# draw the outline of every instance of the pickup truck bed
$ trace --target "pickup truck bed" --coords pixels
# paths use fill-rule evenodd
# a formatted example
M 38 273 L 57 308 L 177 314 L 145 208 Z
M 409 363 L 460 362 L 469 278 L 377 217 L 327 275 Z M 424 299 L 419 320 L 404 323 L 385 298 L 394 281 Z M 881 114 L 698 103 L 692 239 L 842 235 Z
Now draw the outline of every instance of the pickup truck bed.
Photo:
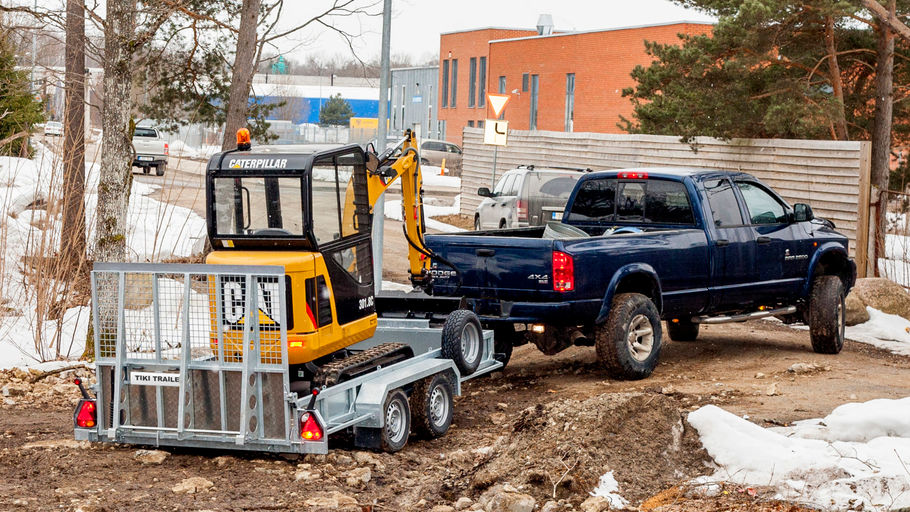
M 772 313 L 791 313 L 810 324 L 815 350 L 836 353 L 843 344 L 843 298 L 855 281 L 855 264 L 848 258 L 847 241 L 829 222 L 814 218 L 808 204 L 789 205 L 768 187 L 747 173 L 678 169 L 638 169 L 591 173 L 579 180 L 564 210 L 562 222 L 543 227 L 426 236 L 427 246 L 438 256 L 433 262 L 433 295 L 464 297 L 487 324 L 518 331 L 511 336 L 515 344 L 530 340 L 547 353 L 554 353 L 574 344 L 595 344 L 612 374 L 626 378 L 646 377 L 657 363 L 663 318 L 673 339 L 696 339 L 699 323 L 742 320 Z M 652 313 L 650 358 L 638 370 L 619 369 L 609 359 L 608 325 L 617 322 L 614 312 L 644 303 L 649 303 L 645 316 Z

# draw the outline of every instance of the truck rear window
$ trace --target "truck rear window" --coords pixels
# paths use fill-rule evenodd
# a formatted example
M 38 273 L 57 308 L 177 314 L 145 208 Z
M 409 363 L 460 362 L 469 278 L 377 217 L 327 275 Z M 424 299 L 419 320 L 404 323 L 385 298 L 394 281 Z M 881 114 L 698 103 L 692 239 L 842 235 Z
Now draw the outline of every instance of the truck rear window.
M 686 189 L 683 183 L 672 181 L 653 179 L 642 181 L 621 181 L 607 178 L 586 180 L 578 191 L 567 218 L 568 222 L 589 222 L 604 223 L 623 222 L 686 225 L 694 224 L 694 218 Z
M 148 128 L 136 127 L 134 133 L 134 137 L 138 137 L 155 138 L 157 137 L 157 133 L 155 129 Z

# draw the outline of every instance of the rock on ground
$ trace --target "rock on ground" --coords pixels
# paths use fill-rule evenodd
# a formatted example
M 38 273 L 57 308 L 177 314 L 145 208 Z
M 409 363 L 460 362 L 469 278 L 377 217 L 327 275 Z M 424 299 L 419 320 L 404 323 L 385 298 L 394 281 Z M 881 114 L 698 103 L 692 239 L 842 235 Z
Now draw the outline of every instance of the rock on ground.
M 303 502 L 308 507 L 308 510 L 319 511 L 354 511 L 359 512 L 362 510 L 355 498 L 348 496 L 337 491 L 333 491 L 325 495 L 312 497 Z
M 171 489 L 175 493 L 183 493 L 192 494 L 204 491 L 210 488 L 214 485 L 211 481 L 201 477 L 192 477 L 185 479 Z
M 170 453 L 159 450 L 137 450 L 134 455 L 134 459 L 142 464 L 157 465 L 162 464 L 170 455 Z
M 863 278 L 857 280 L 852 293 L 865 305 L 890 314 L 898 315 L 910 321 L 910 294 L 904 288 L 890 280 L 882 278 Z
M 858 297 L 854 289 L 847 296 L 845 302 L 846 311 L 845 312 L 845 317 L 846 325 L 851 326 L 858 325 L 867 322 L 870 318 L 869 314 L 864 303 Z
M 503 485 L 497 485 L 487 490 L 480 498 L 478 503 L 482 505 L 485 512 L 532 512 L 536 507 L 536 500 L 531 496 L 520 492 L 514 487 L 508 484 Z

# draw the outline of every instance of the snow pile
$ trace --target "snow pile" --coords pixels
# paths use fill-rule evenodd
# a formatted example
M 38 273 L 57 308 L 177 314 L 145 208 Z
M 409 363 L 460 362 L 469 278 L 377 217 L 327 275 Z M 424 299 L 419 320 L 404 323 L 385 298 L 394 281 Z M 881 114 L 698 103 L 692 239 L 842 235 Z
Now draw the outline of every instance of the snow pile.
M 40 144 L 35 159 L 0 158 L 0 255 L 0 305 L 4 310 L 0 322 L 0 368 L 31 365 L 55 357 L 78 357 L 82 352 L 88 325 L 89 309 L 83 305 L 61 309 L 64 304 L 72 304 L 73 291 L 63 292 L 71 286 L 45 277 L 40 288 L 34 282 L 54 261 L 49 259 L 58 251 L 62 228 L 61 219 L 62 160 Z M 133 181 L 128 213 L 127 258 L 136 261 L 156 261 L 164 258 L 192 256 L 194 243 L 205 234 L 205 221 L 189 209 L 164 203 L 148 197 L 160 188 Z M 89 164 L 87 169 L 85 198 L 88 246 L 92 248 L 95 229 L 99 165 Z
M 753 486 L 769 486 L 775 488 L 780 499 L 812 504 L 827 510 L 857 509 L 884 511 L 910 506 L 910 397 L 898 400 L 883 399 L 842 405 L 825 418 L 802 421 L 792 427 L 766 429 L 712 405 L 705 406 L 689 414 L 688 420 L 696 429 L 706 450 L 720 467 L 713 476 L 699 478 L 701 482 L 724 481 Z
M 424 212 L 427 228 L 445 233 L 453 233 L 465 231 L 463 229 L 436 220 L 431 217 L 459 214 L 460 208 L 460 195 L 455 197 L 453 205 L 447 206 L 431 204 L 429 198 L 424 205 Z M 384 217 L 402 222 L 402 200 L 393 200 L 384 202 Z
M 459 177 L 447 175 L 440 175 L 440 168 L 426 165 L 421 167 L 423 183 L 426 188 L 447 188 L 456 190 L 460 190 L 461 186 L 461 178 Z
M 857 341 L 888 350 L 895 354 L 910 355 L 910 322 L 901 316 L 889 314 L 867 306 L 870 318 L 866 323 L 846 327 L 845 337 L 851 340 Z
M 623 498 L 619 493 L 619 485 L 614 476 L 612 469 L 600 477 L 598 485 L 590 495 L 607 499 L 611 508 L 621 509 L 628 505 L 628 501 Z

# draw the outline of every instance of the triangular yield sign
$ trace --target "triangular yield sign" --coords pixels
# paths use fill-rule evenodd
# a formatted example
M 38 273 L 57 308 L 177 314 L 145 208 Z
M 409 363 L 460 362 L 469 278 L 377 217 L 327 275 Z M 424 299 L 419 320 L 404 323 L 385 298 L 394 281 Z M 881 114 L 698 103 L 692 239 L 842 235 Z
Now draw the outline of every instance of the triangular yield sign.
M 487 93 L 489 104 L 493 111 L 495 117 L 499 117 L 506 105 L 509 101 L 511 97 L 510 95 L 502 94 L 497 94 Z

